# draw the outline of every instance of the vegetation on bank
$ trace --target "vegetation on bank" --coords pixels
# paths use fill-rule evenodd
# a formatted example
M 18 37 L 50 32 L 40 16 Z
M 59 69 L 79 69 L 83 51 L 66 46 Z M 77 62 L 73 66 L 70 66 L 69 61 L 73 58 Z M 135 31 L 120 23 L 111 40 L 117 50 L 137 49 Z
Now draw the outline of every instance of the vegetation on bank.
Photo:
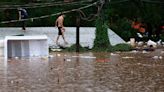
M 79 52 L 110 52 L 123 51 L 130 51 L 134 48 L 132 46 L 128 44 L 122 43 L 123 44 L 118 44 L 114 46 L 110 46 L 110 48 L 105 47 L 103 48 L 100 47 L 100 48 L 93 49 L 92 47 L 91 49 L 88 47 L 82 47 L 80 44 Z M 72 46 L 65 48 L 61 51 L 65 52 L 76 52 L 76 44 L 73 44 Z M 51 49 L 50 50 L 51 52 Z

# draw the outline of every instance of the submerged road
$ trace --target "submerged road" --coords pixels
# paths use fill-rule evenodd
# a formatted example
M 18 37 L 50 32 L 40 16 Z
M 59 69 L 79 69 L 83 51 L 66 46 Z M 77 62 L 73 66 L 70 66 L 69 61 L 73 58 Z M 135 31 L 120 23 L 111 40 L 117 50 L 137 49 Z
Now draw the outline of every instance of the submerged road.
M 164 92 L 164 50 L 161 49 L 156 51 L 150 52 L 128 52 L 106 53 L 94 53 L 90 52 L 86 53 L 81 53 L 59 52 L 54 52 L 50 53 L 52 57 L 46 58 L 48 57 L 42 57 L 20 58 L 15 58 L 9 59 L 7 64 L 4 64 L 3 58 L 0 58 L 0 92 Z

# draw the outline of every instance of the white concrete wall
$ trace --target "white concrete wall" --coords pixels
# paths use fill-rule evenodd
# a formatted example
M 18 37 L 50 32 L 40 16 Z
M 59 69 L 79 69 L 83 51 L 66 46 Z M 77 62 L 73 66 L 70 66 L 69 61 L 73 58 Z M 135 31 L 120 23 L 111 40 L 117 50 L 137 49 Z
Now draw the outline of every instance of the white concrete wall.
M 2 39 L 6 36 L 17 35 L 21 34 L 28 35 L 42 35 L 44 34 L 48 36 L 48 42 L 49 46 L 54 45 L 56 45 L 56 40 L 58 33 L 58 29 L 55 27 L 27 27 L 27 31 L 26 32 L 22 32 L 21 28 L 0 28 L 0 39 Z M 80 44 L 83 46 L 92 48 L 91 47 L 93 46 L 93 42 L 95 38 L 95 28 L 91 27 L 87 28 L 89 27 L 81 27 L 80 30 Z M 76 42 L 76 27 L 66 27 L 65 37 L 67 41 L 69 44 L 69 45 L 77 43 Z M 62 38 L 59 38 L 59 41 L 61 44 L 64 43 Z

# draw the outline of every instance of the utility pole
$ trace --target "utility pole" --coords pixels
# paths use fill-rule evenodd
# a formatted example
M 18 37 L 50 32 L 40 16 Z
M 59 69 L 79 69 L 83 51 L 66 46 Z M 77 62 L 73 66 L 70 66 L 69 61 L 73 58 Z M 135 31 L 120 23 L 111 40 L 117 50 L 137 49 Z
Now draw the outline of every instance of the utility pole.
M 80 27 L 80 18 L 77 14 L 76 21 L 76 52 L 79 52 L 80 44 L 79 45 L 80 39 L 79 29 Z

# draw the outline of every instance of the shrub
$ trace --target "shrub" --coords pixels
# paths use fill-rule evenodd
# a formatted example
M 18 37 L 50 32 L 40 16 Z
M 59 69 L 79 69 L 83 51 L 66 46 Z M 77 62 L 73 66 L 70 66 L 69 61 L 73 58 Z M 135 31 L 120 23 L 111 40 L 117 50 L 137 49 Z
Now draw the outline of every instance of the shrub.
M 121 44 L 118 44 L 112 47 L 112 50 L 115 51 L 128 51 L 132 50 L 132 46 L 128 44 L 123 44 L 125 43 Z

